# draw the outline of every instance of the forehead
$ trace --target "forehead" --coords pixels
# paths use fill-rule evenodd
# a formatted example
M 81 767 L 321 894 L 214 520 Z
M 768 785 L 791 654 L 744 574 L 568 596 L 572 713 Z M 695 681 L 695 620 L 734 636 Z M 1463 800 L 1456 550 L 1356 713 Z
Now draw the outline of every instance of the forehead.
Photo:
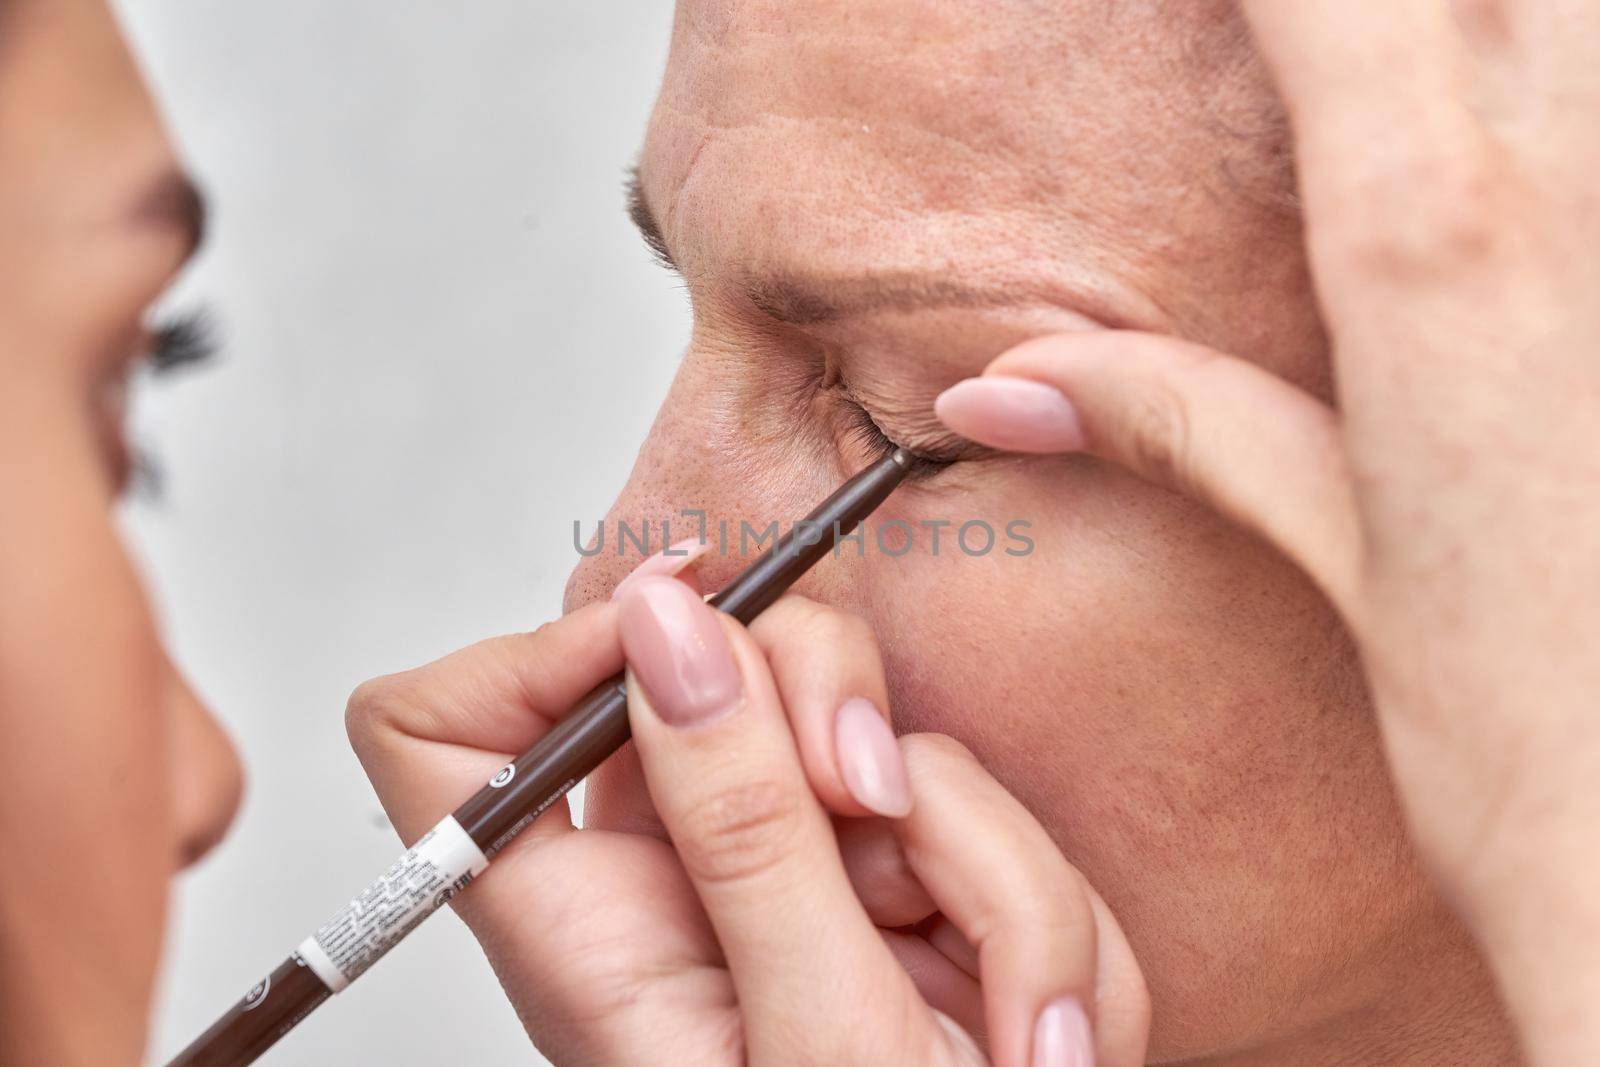
M 105 0 L 0 0 L 0 161 L 0 181 L 16 203 L 73 201 L 87 206 L 103 201 L 107 211 L 122 208 L 128 186 L 140 188 L 154 176 L 175 170 L 176 158 L 139 70 Z
M 689 280 L 733 269 L 912 272 L 958 261 L 963 272 L 1006 277 L 1114 265 L 1135 272 L 1152 260 L 1171 259 L 1194 198 L 1236 199 L 1238 184 L 1274 185 L 1273 148 L 1250 133 L 1273 107 L 1229 4 L 1196 0 L 1183 4 L 996 0 L 725 0 L 679 4 L 669 64 L 640 162 L 645 192 Z

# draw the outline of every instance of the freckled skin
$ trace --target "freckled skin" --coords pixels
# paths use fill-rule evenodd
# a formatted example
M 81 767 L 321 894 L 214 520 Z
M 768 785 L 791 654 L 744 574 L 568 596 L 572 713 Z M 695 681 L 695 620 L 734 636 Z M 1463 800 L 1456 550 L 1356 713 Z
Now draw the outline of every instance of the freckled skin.
M 1228 5 L 817 0 L 811 3 L 680 3 L 668 68 L 641 158 L 642 185 L 695 302 L 694 342 L 608 521 L 675 516 L 683 506 L 757 524 L 795 517 L 871 456 L 842 426 L 838 401 L 810 390 L 831 360 L 890 434 L 915 447 L 934 395 L 1024 336 L 1081 325 L 1080 312 L 1165 330 L 1237 353 L 1327 396 L 1326 339 L 1308 285 L 1277 101 Z M 935 559 L 924 530 L 908 556 L 848 555 L 818 568 L 797 591 L 856 611 L 873 623 L 886 656 L 897 728 L 954 734 L 1036 814 L 1117 915 L 1143 965 L 1155 1003 L 1152 1061 L 1245 1064 L 1508 1063 L 1503 1044 L 1478 1032 L 1497 1018 L 1481 967 L 1407 850 L 1357 662 L 1334 612 L 1283 558 L 1199 507 L 1087 458 L 997 458 L 966 463 L 900 491 L 873 519 L 1029 520 L 1033 555 L 968 557 L 953 548 L 954 525 Z M 753 276 L 878 272 L 1014 288 L 1018 306 L 882 311 L 813 326 L 776 328 L 739 296 Z M 634 560 L 607 553 L 581 562 L 569 585 L 568 608 L 605 596 Z M 591 790 L 591 818 L 641 810 L 636 769 L 621 760 Z M 743 563 L 713 555 L 700 568 L 712 589 Z

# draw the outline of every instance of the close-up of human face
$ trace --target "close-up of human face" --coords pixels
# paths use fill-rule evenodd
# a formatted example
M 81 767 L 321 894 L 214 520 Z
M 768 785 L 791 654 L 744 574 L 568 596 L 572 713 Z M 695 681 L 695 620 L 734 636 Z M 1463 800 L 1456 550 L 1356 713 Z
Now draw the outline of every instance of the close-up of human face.
M 1600 566 L 1600 226 L 1590 162 L 1600 158 L 1600 6 L 1543 0 L 1369 4 L 1324 0 L 679 0 L 672 4 L 334 5 L 276 0 L 0 0 L 0 846 L 0 1067 L 283 1063 L 908 1064 L 930 1067 L 1553 1067 L 1600 1062 L 1600 870 L 1591 839 L 1600 814 Z
M 1404 839 L 1352 646 L 1329 606 L 1277 552 L 1194 504 L 1093 459 L 1001 457 L 952 438 L 932 416 L 934 397 L 1021 339 L 1047 332 L 1133 328 L 1167 332 L 1240 354 L 1327 399 L 1326 342 L 1308 280 L 1281 109 L 1231 4 L 680 3 L 667 68 L 639 162 L 636 216 L 687 285 L 695 328 L 675 382 L 607 523 L 685 525 L 685 508 L 756 527 L 790 518 L 893 442 L 948 464 L 907 484 L 874 519 L 907 521 L 916 532 L 911 552 L 849 551 L 819 567 L 799 591 L 864 615 L 884 647 L 896 730 L 951 733 L 1030 809 L 1119 917 L 1147 976 L 1155 1006 L 1154 1060 L 1198 1060 L 1254 1048 L 1312 1047 L 1337 1024 L 1404 1031 L 1431 1011 L 1410 976 L 1459 957 L 1459 936 L 1417 871 Z M 958 526 L 1027 521 L 1032 553 L 968 555 L 954 544 Z M 605 597 L 631 563 L 607 551 L 582 562 L 568 585 L 567 608 Z M 737 545 L 700 565 L 710 590 L 740 568 Z M 931 523 L 948 522 L 936 554 Z
M 5 1017 L 0 1017 L 0 1059 L 8 1063 L 135 1062 L 143 1046 L 171 876 L 220 840 L 239 798 L 240 772 L 229 743 L 165 656 L 138 580 L 113 526 L 114 505 L 134 466 L 122 426 L 127 378 L 142 364 L 192 358 L 192 337 L 150 323 L 149 309 L 195 250 L 202 234 L 200 197 L 184 175 L 112 16 L 99 0 L 5 0 L 0 5 L 0 353 L 5 382 L 0 391 L 0 492 L 6 516 L 0 534 L 0 833 L 30 877 L 8 881 L 4 896 Z

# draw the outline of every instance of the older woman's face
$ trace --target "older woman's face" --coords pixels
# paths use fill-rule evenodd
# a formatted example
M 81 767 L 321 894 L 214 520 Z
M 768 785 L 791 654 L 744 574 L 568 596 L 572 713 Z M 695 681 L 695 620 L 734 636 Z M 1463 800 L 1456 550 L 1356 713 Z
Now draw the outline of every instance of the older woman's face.
M 913 523 L 914 550 L 894 558 L 872 544 L 821 565 L 801 591 L 852 608 L 874 623 L 887 657 L 899 730 L 940 730 L 962 739 L 1039 817 L 1121 918 L 1143 960 L 1156 1000 L 1155 1054 L 1167 1059 L 1265 1043 L 1404 996 L 1404 977 L 1450 936 L 1408 859 L 1352 651 L 1328 605 L 1276 554 L 1197 507 L 1087 458 L 1010 458 L 963 451 L 931 418 L 933 397 L 1019 340 L 1040 332 L 1128 325 L 1170 331 L 1239 353 L 1325 394 L 1324 340 L 1310 295 L 1276 101 L 1228 5 L 901 0 L 724 3 L 680 3 L 670 60 L 638 170 L 644 206 L 694 300 L 693 343 L 609 523 L 670 520 L 684 537 L 683 508 L 730 520 L 734 543 L 703 569 L 711 586 L 738 569 L 737 523 L 793 518 L 875 454 L 862 410 L 895 442 L 961 462 L 903 488 L 875 518 Z M 571 604 L 603 596 L 638 556 L 620 560 L 610 545 L 573 575 Z M 992 552 L 968 556 L 954 542 L 959 524 L 976 518 L 1000 531 Z M 1026 520 L 1032 554 L 1006 555 L 1005 525 Z M 948 519 L 935 555 L 930 523 Z

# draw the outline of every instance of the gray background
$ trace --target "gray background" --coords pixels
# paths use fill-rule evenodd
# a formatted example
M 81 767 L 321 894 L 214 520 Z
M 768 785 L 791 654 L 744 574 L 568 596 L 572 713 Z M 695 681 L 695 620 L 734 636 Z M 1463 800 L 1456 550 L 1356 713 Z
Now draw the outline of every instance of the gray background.
M 345 741 L 341 715 L 347 694 L 363 678 L 415 665 L 484 636 L 527 628 L 558 613 L 576 517 L 591 531 L 622 482 L 687 338 L 687 306 L 675 282 L 650 262 L 622 214 L 621 179 L 637 148 L 665 55 L 672 8 L 667 2 L 543 3 L 485 0 L 463 5 L 375 0 L 121 0 L 116 4 L 186 156 L 215 201 L 211 241 L 175 301 L 214 307 L 226 345 L 217 367 L 139 388 L 132 429 L 164 470 L 162 498 L 130 504 L 123 518 L 145 566 L 174 656 L 236 739 L 250 773 L 247 802 L 226 844 L 180 883 L 151 1053 L 171 1055 L 394 857 L 398 843 Z M 290 1038 L 270 1064 L 510 1064 L 539 1062 L 466 930 L 452 914 L 438 917 Z

